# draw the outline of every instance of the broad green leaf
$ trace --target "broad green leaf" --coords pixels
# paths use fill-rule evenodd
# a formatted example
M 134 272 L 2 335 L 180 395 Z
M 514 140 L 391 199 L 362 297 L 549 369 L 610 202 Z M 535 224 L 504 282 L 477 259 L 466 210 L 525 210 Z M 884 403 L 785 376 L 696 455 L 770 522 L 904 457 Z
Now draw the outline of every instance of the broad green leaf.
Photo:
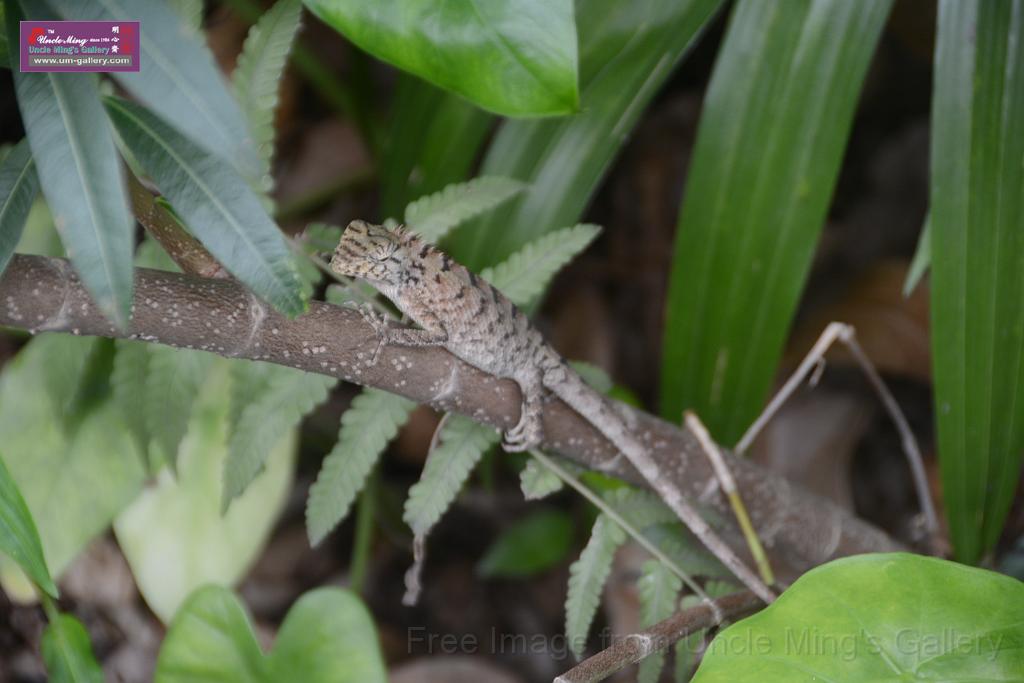
M 466 417 L 452 414 L 446 416 L 435 448 L 429 453 L 419 481 L 411 487 L 404 507 L 403 518 L 417 536 L 425 536 L 454 501 L 473 468 L 479 461 L 485 451 L 498 443 L 499 435 L 493 428 L 476 422 Z
M 279 86 L 300 23 L 302 8 L 301 0 L 278 0 L 249 31 L 232 77 L 236 96 L 249 124 L 255 147 L 261 162 L 261 178 L 258 185 L 264 193 L 269 193 L 274 187 L 271 172 L 275 136 L 274 117 L 279 98 Z
M 49 573 L 38 533 L 34 521 L 18 488 L 0 455 L 0 552 L 15 561 L 18 565 L 37 586 L 51 596 L 57 597 L 58 590 Z
M 307 413 L 326 399 L 329 391 L 338 382 L 335 378 L 285 367 L 275 366 L 268 369 L 269 375 L 266 389 L 242 410 L 229 443 L 229 452 L 225 464 L 222 509 L 227 510 L 232 501 L 244 491 L 263 468 L 271 449 L 282 434 L 296 426 Z
M 108 395 L 74 421 L 67 421 L 65 411 L 85 371 L 87 359 L 99 340 L 58 334 L 37 336 L 6 365 L 0 375 L 0 441 L 3 445 L 3 457 L 26 502 L 38 528 L 51 576 L 59 576 L 86 543 L 107 528 L 112 518 L 138 494 L 145 476 L 142 458 L 121 419 L 118 408 Z M 21 573 L 9 562 L 0 562 L 0 578 L 7 593 L 21 600 L 34 598 Z
M 436 244 L 453 228 L 476 216 L 491 210 L 507 201 L 524 190 L 526 185 L 518 181 L 506 178 L 485 176 L 463 183 L 451 185 L 436 193 L 419 199 L 405 208 L 405 220 L 409 227 L 425 240 Z
M 698 413 L 718 440 L 728 445 L 735 442 L 764 405 L 828 208 L 863 79 L 890 8 L 892 0 L 798 0 L 790 3 L 742 0 L 735 5 L 706 97 L 678 226 L 667 305 L 661 388 L 661 412 L 668 419 L 677 421 L 685 407 Z
M 768 683 L 799 680 L 866 681 L 1017 681 L 1024 670 L 1024 583 L 1002 575 L 938 559 L 906 554 L 875 554 L 840 559 L 810 571 L 797 580 L 774 604 L 722 631 L 711 644 L 693 681 L 697 683 L 752 680 Z
M 74 616 L 60 613 L 55 621 L 51 621 L 43 633 L 41 644 L 41 652 L 49 674 L 51 683 L 104 683 L 103 673 L 95 657 L 87 630 Z
M 940 3 L 932 116 L 931 168 L 931 297 L 932 357 L 943 497 L 957 559 L 974 563 L 997 542 L 1015 491 L 1024 450 L 1024 204 L 1024 6 L 1022 0 L 996 3 L 971 1 Z
M 66 255 L 44 197 L 38 195 L 33 203 L 26 219 L 24 229 L 15 250 L 16 253 L 32 254 L 58 257 Z
M 28 140 L 24 139 L 8 152 L 0 162 L 0 274 L 4 271 L 20 239 L 28 216 L 39 190 L 39 183 Z
M 544 121 L 507 121 L 499 130 L 485 157 L 481 174 L 517 178 L 530 184 L 530 190 L 519 200 L 463 228 L 451 237 L 452 256 L 475 271 L 507 258 L 529 242 L 554 229 L 578 222 L 595 189 L 650 101 L 722 0 L 579 0 L 576 4 L 580 51 L 581 112 L 576 116 Z
M 114 399 L 117 404 L 126 427 L 135 439 L 140 452 L 148 454 L 150 438 L 147 416 L 148 411 L 147 398 L 147 380 L 149 376 L 150 344 L 136 341 L 117 340 L 113 368 L 110 379 Z
M 931 258 L 931 223 L 929 215 L 925 220 L 913 258 L 904 283 L 903 293 L 905 297 L 909 297 L 917 286 L 930 266 Z
M 133 226 L 129 213 L 120 158 L 117 154 L 109 124 L 103 110 L 95 77 L 79 74 L 57 73 L 24 73 L 15 68 L 12 72 L 19 106 L 42 189 L 70 258 L 86 287 L 104 314 L 117 325 L 124 326 L 129 319 L 133 285 L 132 276 Z M 12 44 L 18 44 L 18 21 L 23 17 L 14 0 L 5 0 L 7 31 Z
M 223 467 L 228 455 L 228 440 L 231 434 L 230 399 L 234 393 L 235 366 L 242 362 L 216 358 L 197 396 L 177 458 L 178 467 L 175 477 L 165 468 L 159 472 L 154 485 L 147 487 L 129 507 L 119 514 L 114 523 L 117 540 L 131 568 L 137 584 L 148 605 L 164 623 L 168 623 L 181 603 L 196 589 L 208 583 L 231 585 L 241 579 L 263 548 L 287 498 L 291 485 L 297 442 L 294 428 L 283 428 L 272 436 L 265 469 L 233 504 L 227 514 L 221 514 L 220 501 Z M 175 557 L 174 563 L 167 563 L 167 557 Z
M 159 345 L 147 344 L 148 360 L 146 366 L 145 401 L 141 404 L 135 404 L 134 411 L 144 410 L 145 415 L 146 433 L 154 440 L 157 451 L 152 462 L 164 462 L 175 470 L 179 445 L 185 434 L 199 388 L 206 380 L 216 357 L 210 353 L 180 349 Z M 139 427 L 128 424 L 134 431 Z
M 577 82 L 577 44 L 572 0 L 491 0 L 483 3 L 470 0 L 457 0 L 440 3 L 424 3 L 411 0 L 379 0 L 372 4 L 359 0 L 304 0 L 312 12 L 368 53 L 462 96 L 491 111 L 510 116 L 532 116 L 574 113 L 580 103 Z
M 617 525 L 604 515 L 600 515 L 594 523 L 589 540 L 577 560 L 571 565 L 565 609 L 565 632 L 569 647 L 575 656 L 580 657 L 585 649 L 587 636 L 600 602 L 604 585 L 608 578 L 616 549 L 625 541 L 625 535 Z
M 544 571 L 560 563 L 570 551 L 573 540 L 573 526 L 571 518 L 564 511 L 552 510 L 539 510 L 516 522 L 502 532 L 491 545 L 477 565 L 477 570 L 483 577 L 526 578 Z
M 364 389 L 353 401 L 342 417 L 337 443 L 324 460 L 316 480 L 310 489 L 306 510 L 307 531 L 312 545 L 317 545 L 346 516 L 353 501 L 364 485 L 367 477 L 387 445 L 406 421 L 415 404 L 405 398 L 376 389 Z
M 109 96 L 105 101 L 109 113 L 124 142 L 196 236 L 225 267 L 255 293 L 285 314 L 296 315 L 304 310 L 305 304 L 300 293 L 301 285 L 291 253 L 278 227 L 270 220 L 257 197 L 242 178 L 227 164 L 196 145 L 140 105 Z
M 481 270 L 481 277 L 499 289 L 514 303 L 525 307 L 544 291 L 555 274 L 574 257 L 586 248 L 600 232 L 599 225 L 581 224 L 547 234 L 528 244 L 505 261 L 492 268 Z
M 246 179 L 257 179 L 260 165 L 243 115 L 204 41 L 204 37 L 163 0 L 48 0 L 65 20 L 139 20 L 141 28 L 140 71 L 111 73 L 123 87 L 194 141 L 232 165 Z
M 182 607 L 167 634 L 157 661 L 154 683 L 275 683 L 292 680 L 307 683 L 386 683 L 387 676 L 372 617 L 366 608 L 353 593 L 334 588 L 320 588 L 305 594 L 290 608 L 269 654 L 264 655 L 256 639 L 246 611 L 236 596 L 227 589 L 210 586 L 196 591 Z
M 671 616 L 676 610 L 676 598 L 682 587 L 681 579 L 665 567 L 659 560 L 649 560 L 643 565 L 642 575 L 638 582 L 638 592 L 640 600 L 640 625 L 645 628 Z M 657 683 L 666 657 L 662 650 L 650 655 L 639 663 L 637 683 Z

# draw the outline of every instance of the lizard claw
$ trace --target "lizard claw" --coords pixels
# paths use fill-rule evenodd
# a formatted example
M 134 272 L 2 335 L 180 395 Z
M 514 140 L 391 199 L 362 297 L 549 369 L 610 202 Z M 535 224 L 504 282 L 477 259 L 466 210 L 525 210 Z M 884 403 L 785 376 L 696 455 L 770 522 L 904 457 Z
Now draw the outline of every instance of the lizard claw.
M 369 362 L 370 367 L 376 365 L 381 351 L 387 341 L 387 335 L 388 327 L 387 322 L 383 315 L 368 303 L 359 304 L 358 310 L 366 323 L 372 327 L 378 338 L 378 342 L 373 354 Z
M 502 447 L 507 452 L 522 452 L 537 447 L 542 440 L 542 425 L 539 414 L 532 414 L 526 411 L 518 424 L 503 434 Z

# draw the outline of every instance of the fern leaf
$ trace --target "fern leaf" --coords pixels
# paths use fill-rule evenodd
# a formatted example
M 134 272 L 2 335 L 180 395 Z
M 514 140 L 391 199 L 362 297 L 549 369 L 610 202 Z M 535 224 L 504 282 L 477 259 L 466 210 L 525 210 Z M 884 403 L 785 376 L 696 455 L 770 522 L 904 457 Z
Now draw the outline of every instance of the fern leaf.
M 587 384 L 600 393 L 605 394 L 609 392 L 613 388 L 614 384 L 611 378 L 604 370 L 597 366 L 581 361 L 570 361 L 570 365 L 584 380 Z
M 530 459 L 520 474 L 520 487 L 526 500 L 534 500 L 543 498 L 562 489 L 564 485 L 557 475 L 534 459 Z
M 278 0 L 251 28 L 245 41 L 232 80 L 239 103 L 247 119 L 251 133 L 263 166 L 260 187 L 266 194 L 272 190 L 273 184 L 270 170 L 274 146 L 274 115 L 279 99 L 279 83 L 300 24 L 302 8 L 301 0 Z
M 663 552 L 679 567 L 689 575 L 724 578 L 731 577 L 731 573 L 684 527 L 677 522 L 667 524 L 658 524 L 644 529 L 644 536 Z
M 243 411 L 255 399 L 263 395 L 266 391 L 273 373 L 278 367 L 268 363 L 238 359 L 233 359 L 230 363 L 230 374 L 229 433 L 234 433 L 237 427 Z
M 151 345 L 143 342 L 123 340 L 116 340 L 114 362 L 110 381 L 114 399 L 118 404 L 121 417 L 143 454 L 147 454 L 150 440 L 146 417 L 146 411 L 140 408 L 146 406 L 147 382 Z
M 649 560 L 644 564 L 641 577 L 638 582 L 638 590 L 640 601 L 640 626 L 648 627 L 670 616 L 675 610 L 676 598 L 683 586 L 680 578 L 667 569 L 659 560 Z M 638 683 L 657 683 L 664 665 L 665 655 L 662 649 L 641 661 L 637 679 Z
M 483 176 L 464 183 L 450 185 L 438 192 L 418 199 L 406 207 L 405 220 L 409 227 L 428 242 L 437 243 L 453 228 L 466 221 L 499 206 L 524 190 L 527 186 L 518 180 L 494 176 Z
M 603 496 L 608 503 L 636 528 L 642 530 L 654 525 L 678 522 L 678 517 L 654 493 L 629 487 L 622 487 L 606 492 Z
M 170 0 L 170 4 L 175 11 L 183 20 L 186 26 L 193 30 L 198 32 L 201 28 L 204 14 L 204 4 L 203 0 Z
M 545 288 L 556 273 L 575 256 L 587 247 L 600 231 L 599 225 L 579 224 L 549 233 L 528 244 L 497 266 L 483 270 L 480 275 L 500 290 L 516 305 L 525 306 L 532 302 Z
M 600 515 L 594 523 L 589 541 L 576 561 L 571 565 L 565 609 L 565 622 L 566 637 L 573 654 L 579 659 L 585 648 L 586 638 L 600 602 L 602 590 L 609 574 L 616 549 L 625 541 L 625 535 L 616 524 L 604 515 Z
M 154 463 L 165 462 L 174 469 L 180 441 L 186 433 L 193 406 L 200 387 L 206 378 L 214 356 L 206 352 L 176 349 L 170 347 L 151 345 L 145 391 L 145 415 L 147 431 L 155 442 L 157 452 L 152 460 Z
M 270 376 L 264 391 L 249 402 L 242 411 L 229 441 L 229 451 L 225 465 L 222 507 L 225 511 L 232 500 L 243 492 L 262 469 L 271 448 L 279 442 L 281 435 L 294 426 L 309 412 L 326 398 L 329 391 L 338 381 L 333 378 L 293 369 L 274 366 L 269 370 Z
M 415 404 L 403 397 L 375 389 L 363 389 L 343 415 L 337 443 L 324 460 L 316 481 L 311 487 L 306 508 L 307 530 L 311 544 L 315 546 L 345 517 L 353 501 L 363 486 L 368 475 L 387 445 L 407 419 Z
M 499 439 L 497 432 L 489 426 L 482 425 L 462 416 L 451 415 L 446 417 L 440 433 L 437 446 L 429 454 L 419 481 L 410 488 L 404 511 L 403 518 L 417 536 L 424 537 L 452 503 L 472 470 L 486 450 L 497 443 Z
M 303 232 L 301 240 L 305 252 L 310 254 L 333 251 L 340 241 L 343 230 L 340 226 L 323 223 L 310 223 Z

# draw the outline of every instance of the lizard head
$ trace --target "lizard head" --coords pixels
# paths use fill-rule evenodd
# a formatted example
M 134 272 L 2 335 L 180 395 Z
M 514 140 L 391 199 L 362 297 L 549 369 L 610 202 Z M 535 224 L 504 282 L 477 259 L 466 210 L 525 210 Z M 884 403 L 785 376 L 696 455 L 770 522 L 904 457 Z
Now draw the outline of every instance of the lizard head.
M 344 276 L 364 279 L 375 285 L 396 286 L 400 284 L 405 262 L 405 251 L 412 239 L 416 239 L 402 227 L 390 228 L 380 225 L 373 225 L 361 220 L 355 220 L 348 225 L 331 258 L 330 266 L 333 271 Z

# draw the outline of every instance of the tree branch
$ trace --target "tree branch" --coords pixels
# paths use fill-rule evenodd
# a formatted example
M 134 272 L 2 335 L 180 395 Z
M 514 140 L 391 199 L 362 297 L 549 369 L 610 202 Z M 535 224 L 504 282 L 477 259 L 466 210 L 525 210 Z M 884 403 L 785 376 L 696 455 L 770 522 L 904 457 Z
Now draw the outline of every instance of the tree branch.
M 384 348 L 376 365 L 367 364 L 377 344 L 377 335 L 357 311 L 314 301 L 308 314 L 289 321 L 234 281 L 143 269 L 136 270 L 133 316 L 128 332 L 121 333 L 100 314 L 66 260 L 16 254 L 0 279 L 0 324 L 36 332 L 53 331 L 87 335 L 131 338 L 289 366 L 395 392 L 439 410 L 460 413 L 500 429 L 511 427 L 518 419 L 520 400 L 518 386 L 510 380 L 497 380 L 438 348 Z M 831 503 L 806 492 L 749 461 L 724 453 L 760 536 L 782 581 L 790 580 L 814 566 L 839 556 L 902 549 L 886 534 Z M 711 468 L 692 434 L 651 415 L 622 405 L 621 410 L 665 473 L 707 514 L 710 522 L 740 554 L 746 548 L 730 517 L 727 499 L 720 493 Z M 617 452 L 589 423 L 561 402 L 552 400 L 544 411 L 544 446 L 593 469 L 607 463 Z M 609 471 L 641 486 L 644 480 L 625 462 Z

